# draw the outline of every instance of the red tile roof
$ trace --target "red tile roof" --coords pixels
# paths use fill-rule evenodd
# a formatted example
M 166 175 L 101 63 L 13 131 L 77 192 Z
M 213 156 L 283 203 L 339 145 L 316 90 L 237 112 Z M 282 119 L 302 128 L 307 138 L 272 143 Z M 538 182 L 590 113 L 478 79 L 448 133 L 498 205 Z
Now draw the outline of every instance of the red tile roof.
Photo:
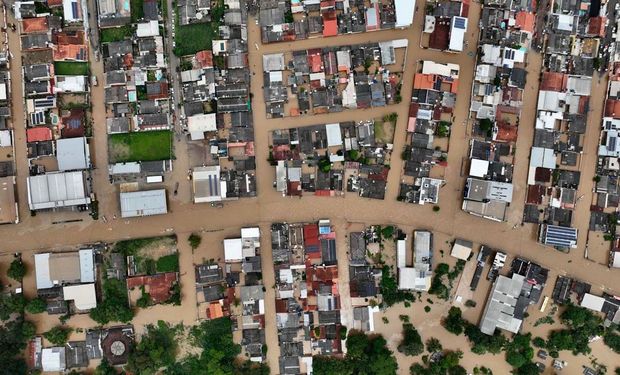
M 610 117 L 612 117 L 616 119 L 620 119 L 620 101 L 616 100 L 609 99 L 606 101 L 605 110 L 605 116 Z
M 311 49 L 313 50 L 308 50 L 308 63 L 312 72 L 315 73 L 322 72 L 323 70 L 323 64 L 321 56 L 321 50 L 319 49 Z
M 534 31 L 535 23 L 535 17 L 534 13 L 522 11 L 517 13 L 515 18 L 516 24 L 521 30 L 526 31 L 530 33 Z
M 338 30 L 337 19 L 335 11 L 331 11 L 323 13 L 323 36 L 335 36 L 338 34 Z
M 607 18 L 603 16 L 598 16 L 600 17 L 593 17 L 589 19 L 588 25 L 587 34 L 592 35 L 597 35 L 603 37 L 605 36 L 605 32 L 606 26 L 605 26 L 607 19 Z
M 22 27 L 23 33 L 32 33 L 36 32 L 47 31 L 48 27 L 47 18 L 43 17 L 38 17 L 36 18 L 30 18 L 22 20 Z
M 52 140 L 52 133 L 51 129 L 43 126 L 39 126 L 41 127 L 36 127 L 27 129 L 27 142 L 33 142 L 48 141 Z
M 562 92 L 566 91 L 567 83 L 568 78 L 566 74 L 557 72 L 544 72 L 540 86 L 540 90 Z
M 413 88 L 416 89 L 431 89 L 434 87 L 434 83 L 436 78 L 436 76 L 432 74 L 427 74 L 417 73 L 414 75 L 414 79 Z
M 527 205 L 528 204 L 535 204 L 537 205 L 542 203 L 542 200 L 545 194 L 545 187 L 541 185 L 529 185 L 528 188 L 526 200 Z
M 196 53 L 196 60 L 201 68 L 212 68 L 213 66 L 213 55 L 211 51 L 207 50 L 203 50 Z
M 130 289 L 144 285 L 148 286 L 148 292 L 153 302 L 157 304 L 167 301 L 170 296 L 170 290 L 175 282 L 177 281 L 177 275 L 174 271 L 173 272 L 165 273 L 148 276 L 142 276 L 132 277 L 127 279 L 127 287 Z

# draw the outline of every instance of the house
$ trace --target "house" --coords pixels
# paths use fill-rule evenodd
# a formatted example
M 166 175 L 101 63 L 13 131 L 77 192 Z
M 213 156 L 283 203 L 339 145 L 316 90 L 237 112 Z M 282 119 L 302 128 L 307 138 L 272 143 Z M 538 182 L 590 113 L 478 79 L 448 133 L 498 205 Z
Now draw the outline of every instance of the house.
M 452 247 L 451 256 L 461 260 L 467 261 L 472 252 L 473 244 L 471 241 L 462 240 L 460 239 L 456 239 Z
M 62 372 L 66 369 L 65 354 L 65 347 L 53 347 L 51 348 L 43 348 L 41 352 L 41 360 L 42 370 L 45 372 Z
M 120 195 L 121 217 L 125 218 L 158 215 L 167 213 L 166 189 L 157 189 L 155 190 L 121 192 Z
M 87 283 L 89 284 L 72 285 L 63 287 L 63 295 L 65 301 L 73 301 L 75 308 L 79 311 L 86 311 L 96 307 L 97 305 L 97 300 L 95 288 L 95 283 Z

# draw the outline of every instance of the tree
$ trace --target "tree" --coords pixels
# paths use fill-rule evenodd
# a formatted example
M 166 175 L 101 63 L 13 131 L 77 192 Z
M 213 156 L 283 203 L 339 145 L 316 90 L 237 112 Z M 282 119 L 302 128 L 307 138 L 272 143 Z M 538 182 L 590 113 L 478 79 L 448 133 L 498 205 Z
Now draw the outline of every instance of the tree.
M 451 307 L 448 313 L 448 316 L 444 319 L 443 324 L 447 331 L 452 333 L 458 336 L 463 333 L 464 327 L 463 329 L 464 322 L 460 308 L 456 307 Z
M 591 337 L 603 335 L 604 331 L 601 318 L 595 315 L 589 310 L 585 308 L 569 304 L 560 317 L 563 324 L 567 326 L 567 329 L 558 330 L 552 331 L 549 335 L 547 342 L 547 346 L 551 351 L 570 350 L 576 355 L 581 353 L 585 354 L 590 352 L 589 341 Z
M 605 334 L 604 337 L 604 343 L 609 347 L 616 353 L 620 353 L 620 335 L 619 335 L 615 333 L 613 328 L 609 328 Z
M 438 375 L 442 374 L 455 375 L 466 375 L 467 372 L 459 363 L 464 353 L 460 351 L 445 351 L 439 360 L 427 362 L 427 367 L 421 364 L 413 364 L 410 368 L 410 374 L 415 375 Z
M 25 308 L 26 311 L 31 314 L 37 314 L 45 312 L 47 309 L 47 303 L 42 299 L 38 297 L 28 302 Z
M 94 375 L 117 375 L 118 373 L 115 368 L 111 365 L 110 364 L 105 357 L 104 357 L 100 363 L 97 367 L 94 372 Z
M 330 161 L 329 158 L 325 157 L 322 157 L 318 162 L 318 167 L 320 171 L 324 173 L 328 173 L 331 169 L 332 166 Z
M 126 287 L 124 283 L 120 280 L 114 279 L 106 279 L 103 283 L 103 301 L 90 311 L 90 317 L 97 322 L 103 325 L 112 321 L 127 322 L 132 321 L 134 314 L 133 310 L 129 306 Z
M 26 300 L 23 294 L 8 294 L 0 293 L 0 320 L 8 320 L 12 314 L 17 313 L 21 314 L 24 310 L 26 304 Z
M 544 339 L 540 337 L 536 337 L 532 340 L 532 344 L 537 347 L 539 348 L 543 348 L 546 347 L 546 343 Z
M 514 370 L 513 374 L 518 375 L 538 375 L 540 372 L 537 365 L 536 364 L 532 362 L 528 362 L 520 367 L 515 371 Z
M 52 344 L 56 346 L 64 346 L 66 343 L 73 329 L 66 327 L 61 326 L 57 326 L 46 332 L 42 336 Z
M 22 351 L 26 346 L 27 340 L 34 335 L 34 325 L 30 322 L 24 321 L 19 318 L 0 324 L 0 362 L 2 365 L 0 368 L 0 374 L 4 375 L 15 374 L 27 374 L 27 368 Z
M 353 374 L 351 364 L 349 360 L 330 356 L 313 356 L 313 375 L 329 375 L 336 374 L 349 375 Z
M 12 261 L 7 271 L 7 276 L 8 276 L 13 279 L 21 282 L 26 274 L 27 272 L 26 265 L 22 262 L 21 258 L 16 258 L 16 259 Z
M 531 335 L 530 333 L 526 334 L 517 334 L 513 339 L 506 347 L 506 361 L 515 368 L 519 368 L 531 362 L 531 360 L 533 357 L 533 349 L 530 345 Z
M 188 240 L 189 244 L 192 249 L 193 250 L 197 249 L 200 245 L 202 240 L 201 236 L 198 234 L 192 233 L 188 238 Z
M 160 369 L 169 367 L 175 364 L 178 345 L 176 338 L 176 329 L 165 322 L 160 320 L 156 325 L 147 325 L 146 333 L 142 336 L 139 342 L 129 356 L 128 361 L 127 368 L 130 372 L 144 374 L 153 374 L 158 373 Z
M 406 355 L 412 356 L 416 356 L 420 354 L 424 351 L 424 345 L 418 331 L 414 328 L 412 324 L 408 323 L 403 325 L 403 339 L 398 347 L 398 351 Z
M 441 343 L 438 338 L 430 337 L 426 342 L 426 350 L 430 353 L 440 352 L 443 348 Z

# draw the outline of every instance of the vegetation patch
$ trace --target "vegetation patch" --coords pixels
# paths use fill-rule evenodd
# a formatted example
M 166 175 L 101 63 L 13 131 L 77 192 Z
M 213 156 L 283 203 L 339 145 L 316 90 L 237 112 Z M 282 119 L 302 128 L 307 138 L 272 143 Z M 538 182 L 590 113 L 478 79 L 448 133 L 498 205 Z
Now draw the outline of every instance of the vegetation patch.
M 163 273 L 170 272 L 179 272 L 179 258 L 178 253 L 174 253 L 169 255 L 163 256 L 157 259 L 156 266 L 157 272 Z
M 160 131 L 134 132 L 119 134 L 111 134 L 109 137 L 109 155 L 111 163 L 126 162 L 149 161 L 169 160 L 173 158 L 172 143 L 172 133 L 166 130 Z
M 382 274 L 380 282 L 380 287 L 383 299 L 383 303 L 388 307 L 400 302 L 410 301 L 411 302 L 415 301 L 415 296 L 409 291 L 402 290 L 398 289 L 398 284 L 394 274 L 391 270 L 389 266 L 384 265 L 382 269 Z
M 86 62 L 61 61 L 56 61 L 54 64 L 54 71 L 56 75 L 79 76 L 87 76 L 89 73 L 89 64 Z
M 133 33 L 133 29 L 131 25 L 126 25 L 121 27 L 109 28 L 105 28 L 100 30 L 100 38 L 102 43 L 121 41 L 131 37 Z
M 346 341 L 347 353 L 344 358 L 340 358 L 329 356 L 313 356 L 313 374 L 318 375 L 330 375 L 337 374 L 342 375 L 365 374 L 396 374 L 398 369 L 398 365 L 392 352 L 386 345 L 385 339 L 379 335 L 367 335 L 359 331 L 351 331 Z
M 177 56 L 193 55 L 202 50 L 212 50 L 212 40 L 219 38 L 219 27 L 224 15 L 224 4 L 223 0 L 218 0 L 211 10 L 211 15 L 212 21 L 208 23 L 197 23 L 179 26 L 178 13 L 176 17 L 176 28 L 174 54 Z
M 420 354 L 424 351 L 424 345 L 422 341 L 421 337 L 417 330 L 409 323 L 404 323 L 403 326 L 403 338 L 400 344 L 398 345 L 397 350 L 402 353 L 409 356 L 416 356 Z
M 429 291 L 430 294 L 434 294 L 439 298 L 445 300 L 449 299 L 450 292 L 453 286 L 453 281 L 459 276 L 463 269 L 465 262 L 462 260 L 458 260 L 454 268 L 451 271 L 449 266 L 445 263 L 438 264 L 435 270 Z M 444 281 L 447 281 L 448 285 L 444 285 Z
M 133 311 L 129 306 L 126 284 L 122 281 L 117 279 L 105 279 L 103 282 L 103 301 L 99 303 L 95 308 L 90 311 L 90 317 L 95 321 L 103 325 L 113 321 L 126 323 L 132 320 L 134 315 Z
M 136 23 L 141 20 L 144 16 L 144 7 L 143 9 L 144 0 L 130 0 L 131 24 L 132 23 Z

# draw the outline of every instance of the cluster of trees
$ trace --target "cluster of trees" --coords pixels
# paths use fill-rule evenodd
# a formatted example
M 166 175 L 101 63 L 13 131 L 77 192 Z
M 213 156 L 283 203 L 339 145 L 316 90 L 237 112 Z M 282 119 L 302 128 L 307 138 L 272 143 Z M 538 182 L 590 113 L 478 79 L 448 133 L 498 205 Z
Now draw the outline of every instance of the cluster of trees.
M 449 298 L 450 291 L 454 280 L 462 271 L 464 267 L 465 262 L 461 260 L 458 260 L 454 268 L 450 270 L 449 264 L 443 263 L 438 264 L 435 270 L 433 278 L 431 284 L 431 286 L 428 292 L 435 295 L 439 298 L 445 300 Z M 444 284 L 444 280 L 447 280 L 448 285 Z
M 193 345 L 201 350 L 201 354 L 197 355 L 191 355 L 182 359 L 173 366 L 169 366 L 165 373 L 171 375 L 179 375 L 186 374 L 203 373 L 219 375 L 268 375 L 270 371 L 266 364 L 258 363 L 253 363 L 248 360 L 244 361 L 237 358 L 241 351 L 241 346 L 233 342 L 231 320 L 226 317 L 203 322 L 199 325 L 192 328 L 190 334 L 190 340 Z
M 466 375 L 467 371 L 459 364 L 464 352 L 458 351 L 447 351 L 435 356 L 429 360 L 426 356 L 423 360 L 424 364 L 415 363 L 410 368 L 410 374 L 413 375 L 446 375 L 444 374 L 453 375 Z
M 560 316 L 562 323 L 567 327 L 564 329 L 552 331 L 549 335 L 547 342 L 547 348 L 552 351 L 571 350 L 575 355 L 590 353 L 589 340 L 593 336 L 603 335 L 604 331 L 601 318 L 597 316 L 589 310 L 585 308 L 569 304 Z
M 167 369 L 175 364 L 178 347 L 178 343 L 176 339 L 178 328 L 171 326 L 165 322 L 160 320 L 156 325 L 150 325 L 146 326 L 146 331 L 128 358 L 127 370 L 132 373 L 138 373 L 147 375 L 157 373 L 162 369 Z
M 607 329 L 605 334 L 604 337 L 604 343 L 614 351 L 617 353 L 620 353 L 620 336 L 618 333 L 618 327 L 616 326 L 612 326 Z
M 134 316 L 134 312 L 129 306 L 128 298 L 125 284 L 121 280 L 113 279 L 107 279 L 103 281 L 103 301 L 90 311 L 90 317 L 95 321 L 103 325 L 113 321 L 124 322 L 128 322 L 132 320 Z
M 481 332 L 479 327 L 463 319 L 461 310 L 457 307 L 452 307 L 443 322 L 444 327 L 450 332 L 456 335 L 464 333 L 472 346 L 470 351 L 481 355 L 487 353 L 498 354 L 505 350 L 506 352 L 506 361 L 515 368 L 514 372 L 518 374 L 537 374 L 538 370 L 532 361 L 534 353 L 531 343 L 531 334 L 522 335 L 518 333 L 511 342 L 502 334 L 496 331 L 493 336 L 487 335 Z
M 61 326 L 57 326 L 42 334 L 43 337 L 55 346 L 64 346 L 68 340 L 70 335 L 73 330 L 70 328 Z
M 345 375 L 392 375 L 397 373 L 398 365 L 394 356 L 390 349 L 387 348 L 385 339 L 379 335 L 367 335 L 359 331 L 350 331 L 346 342 L 347 352 L 345 358 L 338 358 L 327 356 L 315 356 L 313 359 L 313 373 L 316 375 L 330 375 L 334 374 Z
M 424 350 L 424 345 L 422 341 L 421 336 L 411 323 L 407 323 L 403 325 L 403 339 L 399 345 L 398 344 L 397 350 L 405 355 L 414 356 L 421 354 Z

